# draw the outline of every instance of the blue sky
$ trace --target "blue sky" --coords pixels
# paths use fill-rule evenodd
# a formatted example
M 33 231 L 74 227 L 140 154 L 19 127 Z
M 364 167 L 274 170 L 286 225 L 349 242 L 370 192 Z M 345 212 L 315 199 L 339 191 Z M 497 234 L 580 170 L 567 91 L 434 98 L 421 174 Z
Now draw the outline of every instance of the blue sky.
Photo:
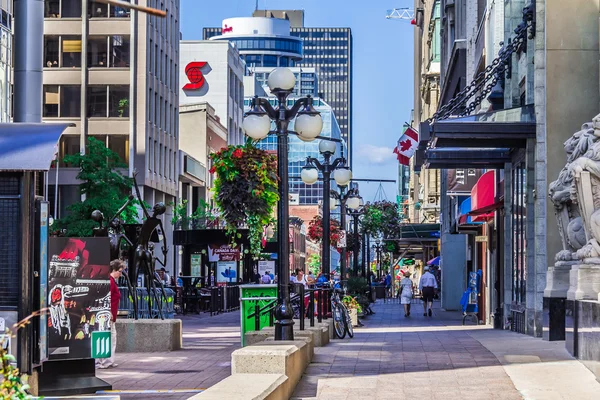
M 258 0 L 259 9 L 305 9 L 305 27 L 351 27 L 353 36 L 353 137 L 354 151 L 353 172 L 354 178 L 371 179 L 396 179 L 398 164 L 392 152 L 401 133 L 403 123 L 409 120 L 413 104 L 413 26 L 407 21 L 385 19 L 386 10 L 397 7 L 412 7 L 413 1 L 407 0 Z M 217 1 L 181 0 L 181 29 L 184 40 L 202 39 L 202 28 L 207 27 L 219 27 L 224 18 L 250 16 L 255 8 L 255 0 L 223 0 Z M 361 194 L 366 201 L 373 201 L 380 184 L 360 182 Z M 397 190 L 396 184 L 386 182 L 383 186 L 388 200 L 395 201 Z

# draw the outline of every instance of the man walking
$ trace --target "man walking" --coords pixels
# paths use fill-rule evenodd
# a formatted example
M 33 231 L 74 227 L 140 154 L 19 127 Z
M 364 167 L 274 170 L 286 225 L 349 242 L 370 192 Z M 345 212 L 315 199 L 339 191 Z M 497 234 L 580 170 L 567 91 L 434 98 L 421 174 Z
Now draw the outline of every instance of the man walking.
M 425 266 L 424 269 L 425 273 L 421 277 L 419 283 L 419 290 L 421 291 L 424 309 L 424 316 L 432 316 L 432 308 L 434 295 L 437 288 L 437 282 L 434 275 L 429 272 L 429 266 Z

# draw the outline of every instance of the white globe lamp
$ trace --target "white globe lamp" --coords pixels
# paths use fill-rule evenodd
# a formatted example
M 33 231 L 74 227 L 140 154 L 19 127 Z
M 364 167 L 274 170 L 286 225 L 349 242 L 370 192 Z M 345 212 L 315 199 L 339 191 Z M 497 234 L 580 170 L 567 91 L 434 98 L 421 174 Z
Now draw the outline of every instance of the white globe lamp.
M 250 114 L 245 117 L 243 121 L 242 126 L 246 135 L 255 140 L 259 140 L 263 139 L 268 135 L 271 125 L 271 121 L 267 114 Z
M 324 140 L 322 139 L 319 144 L 319 152 L 322 154 L 334 154 L 336 150 L 337 146 L 335 142 L 333 141 L 328 140 Z
M 301 178 L 304 183 L 308 185 L 311 185 L 318 181 L 318 171 L 316 168 L 312 167 L 306 167 L 302 169 L 301 174 Z
M 346 167 L 340 167 L 335 170 L 333 176 L 334 174 L 334 179 L 336 182 L 338 186 L 347 186 L 352 178 L 352 173 L 350 169 Z
M 300 136 L 308 139 L 313 140 L 320 135 L 323 125 L 323 121 L 320 114 L 315 114 L 299 113 L 295 120 L 294 129 L 298 134 Z
M 352 210 L 357 210 L 360 206 L 360 198 L 355 196 L 352 196 L 347 199 L 346 204 L 347 207 Z
M 281 67 L 280 68 L 276 68 L 270 73 L 267 81 L 269 88 L 272 92 L 279 90 L 289 91 L 293 89 L 296 83 L 296 79 L 294 74 L 289 68 Z

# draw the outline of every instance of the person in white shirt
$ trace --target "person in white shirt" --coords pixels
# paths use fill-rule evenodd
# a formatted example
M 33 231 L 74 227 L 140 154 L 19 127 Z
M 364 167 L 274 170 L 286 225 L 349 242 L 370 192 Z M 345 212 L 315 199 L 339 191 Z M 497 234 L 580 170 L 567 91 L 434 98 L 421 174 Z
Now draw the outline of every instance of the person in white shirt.
M 424 269 L 425 273 L 421 277 L 419 283 L 419 290 L 421 291 L 424 309 L 424 316 L 432 316 L 432 308 L 434 295 L 437 288 L 437 282 L 435 276 L 429 272 L 429 266 L 425 266 Z
M 268 271 L 266 271 L 261 280 L 263 284 L 271 284 L 272 281 Z

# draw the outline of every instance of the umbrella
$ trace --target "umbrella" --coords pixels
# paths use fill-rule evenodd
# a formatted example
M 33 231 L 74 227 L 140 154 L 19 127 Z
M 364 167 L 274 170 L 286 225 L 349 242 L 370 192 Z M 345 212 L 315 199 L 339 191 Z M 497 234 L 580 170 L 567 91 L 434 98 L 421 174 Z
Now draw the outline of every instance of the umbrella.
M 432 259 L 427 262 L 428 265 L 432 265 L 439 266 L 440 261 L 440 257 L 438 256 Z

